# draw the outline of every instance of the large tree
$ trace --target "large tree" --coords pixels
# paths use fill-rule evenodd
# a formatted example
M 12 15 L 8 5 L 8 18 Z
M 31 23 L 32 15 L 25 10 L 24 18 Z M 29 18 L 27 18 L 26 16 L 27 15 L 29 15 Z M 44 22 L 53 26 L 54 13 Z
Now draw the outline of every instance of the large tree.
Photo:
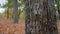
M 25 18 L 26 22 L 25 20 L 26 26 L 26 34 L 43 34 L 45 32 L 43 27 L 41 26 L 43 26 L 42 23 L 43 25 L 42 17 L 43 5 L 43 0 L 27 0 L 25 1 L 26 3 L 25 7 L 26 5 L 25 9 L 26 7 L 26 17 Z
M 25 3 L 27 4 L 25 4 L 26 12 L 25 16 L 26 15 L 25 19 L 26 21 L 25 20 L 26 26 L 26 34 L 58 34 L 57 27 L 56 21 L 57 23 L 56 18 L 56 12 L 54 4 L 55 6 L 55 0 L 26 0 Z

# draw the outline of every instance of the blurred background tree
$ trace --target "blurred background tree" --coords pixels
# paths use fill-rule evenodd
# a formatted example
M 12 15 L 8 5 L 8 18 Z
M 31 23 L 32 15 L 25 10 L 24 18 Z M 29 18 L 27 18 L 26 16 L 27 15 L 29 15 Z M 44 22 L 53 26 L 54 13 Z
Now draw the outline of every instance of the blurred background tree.
M 2 6 L 2 8 L 5 8 L 5 12 L 3 13 L 3 16 L 1 17 L 6 18 L 11 20 L 11 19 L 14 19 L 15 20 L 17 18 L 17 19 L 24 19 L 24 13 L 25 13 L 25 9 L 24 8 L 25 6 L 24 6 L 24 0 L 16 0 L 17 1 L 17 4 L 16 4 L 16 1 L 14 6 L 14 2 L 15 0 L 7 0 L 8 2 Z M 17 8 L 17 12 L 15 7 L 16 7 L 16 5 L 18 5 L 17 7 L 19 7 Z M 14 7 L 15 6 L 15 7 Z M 14 8 L 15 8 L 15 9 Z M 15 15 L 14 14 L 15 14 Z M 15 16 L 15 17 L 14 17 Z M 14 18 L 15 18 L 15 19 Z

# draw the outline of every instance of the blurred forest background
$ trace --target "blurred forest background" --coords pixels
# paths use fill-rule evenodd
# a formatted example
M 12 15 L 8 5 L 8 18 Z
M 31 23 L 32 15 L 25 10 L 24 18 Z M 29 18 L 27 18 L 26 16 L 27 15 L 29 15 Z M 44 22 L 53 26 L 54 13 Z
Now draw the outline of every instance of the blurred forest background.
M 25 34 L 25 10 L 24 6 L 25 8 L 24 0 L 1 0 L 0 3 L 0 9 L 3 9 L 1 10 L 0 11 L 0 34 Z M 2 5 L 2 3 L 3 3 L 3 4 Z M 13 23 L 14 23 L 14 24 L 13 25 Z
M 0 8 L 4 8 L 6 10 L 2 13 L 0 13 L 1 18 L 6 19 L 11 19 L 9 20 L 13 19 L 14 13 L 14 3 L 13 5 L 14 1 L 15 0 L 5 0 L 8 1 L 4 3 L 3 6 L 0 7 Z M 24 6 L 25 8 L 24 1 L 25 0 L 19 0 L 15 2 L 17 2 L 16 6 L 17 4 L 18 10 L 18 18 L 20 19 L 24 19 L 25 17 L 24 13 L 25 15 L 25 10 Z M 16 10 L 16 12 L 17 12 L 17 11 Z

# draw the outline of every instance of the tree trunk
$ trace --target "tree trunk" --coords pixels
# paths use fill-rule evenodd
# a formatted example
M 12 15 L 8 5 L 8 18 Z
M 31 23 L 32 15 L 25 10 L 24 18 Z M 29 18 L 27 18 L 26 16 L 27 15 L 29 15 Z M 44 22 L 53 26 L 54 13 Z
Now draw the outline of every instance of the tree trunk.
M 26 7 L 26 15 L 25 13 L 26 17 L 25 19 L 26 21 L 25 20 L 26 26 L 26 34 L 58 34 L 58 33 L 57 29 L 58 31 L 57 26 L 56 22 L 57 24 L 56 19 L 56 14 L 55 5 L 54 7 L 55 2 L 54 1 L 56 0 L 26 0 L 25 3 L 26 1 L 25 7 L 26 5 L 25 9 Z
M 43 34 L 44 32 L 41 25 L 42 25 L 42 16 L 43 6 L 43 2 L 42 1 L 44 0 L 27 0 L 25 1 L 26 3 L 25 7 L 26 5 L 26 11 L 25 16 L 27 17 L 25 17 L 26 29 L 26 34 Z
M 60 10 L 58 8 L 59 19 L 60 21 Z
M 55 3 L 55 0 L 48 0 L 48 7 L 47 5 L 48 9 L 47 20 L 47 31 L 48 29 L 47 34 L 58 34 L 57 22 L 56 15 Z
M 7 8 L 7 19 L 9 19 L 9 8 Z
M 18 17 L 20 20 L 21 9 L 19 8 L 18 16 L 20 17 Z
M 16 0 L 14 0 L 14 23 L 17 23 L 18 21 L 18 1 Z

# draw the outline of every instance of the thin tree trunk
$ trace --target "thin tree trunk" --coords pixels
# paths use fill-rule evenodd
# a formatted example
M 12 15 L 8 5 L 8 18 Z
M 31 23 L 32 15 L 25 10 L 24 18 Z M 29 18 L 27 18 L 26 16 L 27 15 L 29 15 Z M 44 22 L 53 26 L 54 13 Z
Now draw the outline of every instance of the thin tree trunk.
M 58 8 L 59 19 L 60 21 L 60 10 Z
M 18 1 L 16 0 L 14 0 L 14 23 L 17 23 L 18 21 Z
M 9 8 L 7 8 L 7 19 L 9 19 Z
M 20 20 L 21 9 L 19 8 L 18 16 L 20 17 L 18 17 Z

